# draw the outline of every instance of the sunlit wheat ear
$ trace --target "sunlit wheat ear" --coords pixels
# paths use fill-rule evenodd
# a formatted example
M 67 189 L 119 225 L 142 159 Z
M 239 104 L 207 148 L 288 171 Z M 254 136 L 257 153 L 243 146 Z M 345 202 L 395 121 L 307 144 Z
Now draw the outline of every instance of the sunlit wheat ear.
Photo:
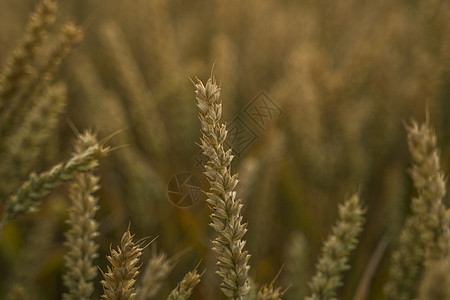
M 137 243 L 133 242 L 133 236 L 128 229 L 123 235 L 120 244 L 117 248 L 117 250 L 110 248 L 111 255 L 106 257 L 111 265 L 107 267 L 107 273 L 102 273 L 104 278 L 101 282 L 104 292 L 101 298 L 107 300 L 127 300 L 134 299 L 136 295 L 134 286 L 139 270 L 140 264 L 139 259 L 142 253 L 143 248 L 141 243 Z
M 415 296 L 423 267 L 427 261 L 440 260 L 448 256 L 450 244 L 449 216 L 442 201 L 446 192 L 444 176 L 440 166 L 440 156 L 436 147 L 436 136 L 433 130 L 426 124 L 419 125 L 413 121 L 412 126 L 407 126 L 409 148 L 413 165 L 410 172 L 415 187 L 417 191 L 417 196 L 411 200 L 411 214 L 406 220 L 401 232 L 397 247 L 394 251 L 391 258 L 390 277 L 385 289 L 387 299 L 409 299 Z
M 63 277 L 68 292 L 63 295 L 63 299 L 68 300 L 89 300 L 94 290 L 94 286 L 92 280 L 96 277 L 97 269 L 93 263 L 94 259 L 98 256 L 97 252 L 98 246 L 94 240 L 98 233 L 98 224 L 95 219 L 95 213 L 99 209 L 98 200 L 93 194 L 100 188 L 98 184 L 99 178 L 91 172 L 76 174 L 70 186 L 69 195 L 71 201 L 71 205 L 67 222 L 71 228 L 67 231 L 65 246 L 68 247 L 68 252 L 64 257 L 66 272 Z M 97 144 L 97 139 L 95 135 L 88 131 L 79 135 L 74 146 L 76 153 L 81 153 L 87 149 Z
M 332 232 L 323 245 L 321 257 L 315 267 L 316 272 L 309 284 L 311 291 L 311 295 L 305 299 L 310 300 L 336 299 L 337 289 L 343 285 L 342 279 L 344 271 L 350 269 L 349 263 L 349 257 L 352 251 L 356 248 L 359 239 L 357 239 L 363 228 L 365 210 L 361 206 L 358 195 L 354 195 L 345 202 L 339 206 L 339 215 L 337 223 L 332 228 Z
M 245 243 L 243 237 L 247 230 L 246 224 L 242 224 L 241 210 L 242 206 L 241 200 L 236 198 L 237 175 L 231 175 L 231 162 L 233 158 L 231 150 L 225 151 L 224 144 L 227 134 L 226 125 L 220 123 L 222 112 L 222 102 L 220 98 L 220 89 L 213 78 L 209 78 L 205 86 L 200 80 L 195 84 L 197 103 L 202 134 L 201 143 L 202 152 L 208 159 L 205 174 L 211 187 L 207 195 L 207 201 L 211 207 L 212 211 L 211 217 L 212 221 L 211 225 L 217 233 L 212 249 L 216 252 L 218 269 L 217 273 L 223 278 L 221 285 L 222 292 L 228 297 L 234 299 L 242 299 L 250 290 L 248 279 L 248 261 L 250 257 L 247 251 L 243 250 Z
M 192 272 L 188 272 L 184 277 L 181 282 L 178 283 L 177 287 L 173 290 L 172 291 L 168 297 L 167 300 L 185 300 L 189 299 L 191 295 L 194 288 L 200 283 L 202 274 L 198 274 L 196 269 L 195 268 Z
M 1 73 L 0 78 L 0 114 L 8 104 L 6 102 L 15 91 L 19 89 L 32 72 L 34 72 L 34 66 L 36 55 L 44 40 L 47 34 L 49 29 L 54 23 L 57 10 L 57 6 L 56 2 L 45 0 L 38 4 L 36 11 L 30 17 L 26 33 L 23 40 L 13 53 L 11 58 L 9 59 L 5 68 Z
M 145 265 L 145 269 L 142 277 L 141 277 L 139 286 L 137 289 L 137 293 L 136 300 L 146 300 L 151 299 L 157 295 L 160 290 L 162 285 L 167 279 L 175 264 L 173 260 L 168 258 L 165 253 L 157 253 L 155 249 L 150 258 Z

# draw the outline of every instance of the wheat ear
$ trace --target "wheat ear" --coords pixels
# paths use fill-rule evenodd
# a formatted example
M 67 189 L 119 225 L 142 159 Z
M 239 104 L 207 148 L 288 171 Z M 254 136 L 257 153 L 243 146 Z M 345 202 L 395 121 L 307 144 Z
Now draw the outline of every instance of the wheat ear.
M 35 73 L 28 84 L 21 88 L 20 93 L 9 106 L 0 119 L 0 136 L 4 138 L 13 134 L 28 117 L 30 112 L 35 104 L 35 100 L 41 96 L 49 86 L 53 80 L 56 73 L 62 61 L 71 51 L 76 44 L 80 42 L 83 36 L 83 31 L 72 23 L 66 23 L 61 30 L 61 35 L 55 47 L 51 50 L 49 55 L 44 63 Z
M 191 295 L 194 288 L 200 283 L 202 274 L 198 274 L 196 269 L 195 268 L 192 272 L 188 272 L 184 277 L 181 282 L 179 282 L 177 286 L 169 295 L 167 299 L 168 300 L 185 300 L 189 299 Z
M 106 257 L 111 265 L 107 267 L 107 273 L 102 273 L 104 278 L 101 282 L 104 292 L 101 298 L 108 300 L 131 300 L 135 298 L 136 294 L 133 286 L 136 280 L 135 279 L 139 272 L 139 258 L 141 255 L 143 249 L 141 243 L 137 243 L 133 242 L 133 236 L 128 229 L 123 235 L 121 241 L 120 246 L 118 246 L 117 250 L 111 249 L 111 255 Z
M 419 288 L 418 296 L 417 300 L 446 300 L 450 299 L 450 266 L 448 258 L 445 260 L 435 261 L 426 266 L 425 272 Z
M 79 153 L 74 153 L 69 161 L 63 164 L 61 163 L 53 167 L 50 171 L 44 172 L 38 175 L 32 173 L 27 180 L 18 188 L 17 192 L 8 199 L 5 213 L 1 222 L 6 222 L 12 220 L 22 214 L 26 214 L 34 210 L 39 203 L 41 198 L 48 194 L 51 190 L 55 189 L 58 185 L 73 178 L 76 173 L 83 172 L 88 172 L 94 169 L 97 165 L 99 159 L 109 154 L 110 148 L 106 147 L 102 144 L 96 144 Z
M 0 162 L 0 178 L 3 178 L 0 184 L 0 198 L 4 198 L 13 190 L 16 185 L 25 175 L 30 165 L 31 161 L 35 159 L 41 150 L 42 146 L 48 139 L 52 133 L 58 122 L 58 118 L 66 103 L 66 87 L 62 84 L 55 84 L 48 89 L 42 96 L 37 99 L 36 104 L 29 113 L 29 115 L 14 134 L 4 139 L 3 143 L 0 147 L 0 151 L 2 158 Z
M 213 242 L 213 249 L 216 253 L 218 260 L 217 264 L 219 268 L 217 272 L 223 279 L 221 286 L 222 291 L 227 297 L 235 299 L 242 299 L 250 290 L 248 279 L 248 261 L 250 257 L 247 251 L 243 250 L 245 243 L 243 237 L 247 230 L 245 224 L 241 224 L 242 220 L 241 212 L 242 204 L 240 199 L 236 199 L 236 193 L 235 188 L 238 182 L 237 175 L 231 175 L 231 162 L 233 158 L 231 150 L 225 151 L 224 144 L 227 134 L 226 125 L 220 123 L 222 112 L 222 105 L 220 97 L 220 89 L 212 76 L 205 85 L 200 80 L 195 84 L 197 103 L 203 136 L 201 140 L 201 146 L 203 153 L 208 159 L 205 174 L 211 186 L 207 196 L 207 201 L 211 206 L 212 212 L 211 217 L 212 221 L 211 225 L 217 233 L 217 237 Z
M 411 202 L 411 209 L 412 213 L 407 219 L 400 235 L 399 242 L 391 258 L 390 278 L 385 289 L 387 299 L 405 300 L 410 299 L 416 294 L 417 285 L 425 260 L 439 260 L 449 254 L 449 225 L 448 214 L 441 200 L 446 193 L 444 175 L 440 168 L 440 158 L 436 146 L 436 134 L 425 124 L 419 125 L 414 122 L 407 127 L 408 135 L 408 142 L 413 166 L 410 173 L 418 194 Z
M 279 287 L 275 289 L 272 284 L 266 285 L 265 283 L 260 289 L 257 294 L 256 300 L 281 300 L 285 292 L 286 291 L 282 291 L 280 287 Z
M 32 64 L 35 62 L 35 58 L 38 50 L 41 46 L 49 29 L 55 21 L 55 16 L 58 9 L 55 2 L 45 0 L 38 4 L 35 12 L 31 14 L 25 35 L 23 40 L 14 52 L 8 62 L 4 70 L 0 76 L 0 114 L 9 103 L 4 103 L 16 90 L 20 89 L 22 83 L 30 74 L 33 68 Z
M 65 245 L 70 249 L 64 257 L 66 272 L 63 277 L 65 286 L 69 291 L 63 295 L 63 300 L 88 300 L 94 291 L 94 286 L 92 280 L 96 277 L 97 269 L 93 263 L 94 259 L 98 256 L 97 252 L 98 246 L 94 240 L 98 233 L 98 224 L 95 219 L 95 213 L 99 209 L 98 200 L 93 194 L 100 188 L 98 184 L 99 178 L 92 172 L 80 173 L 75 176 L 69 190 L 71 205 L 67 222 L 71 228 L 67 231 Z M 79 154 L 98 143 L 95 135 L 88 131 L 78 137 L 75 143 L 75 152 Z
M 172 259 L 168 259 L 166 254 L 162 252 L 158 253 L 154 250 L 151 257 L 146 264 L 144 273 L 140 281 L 140 284 L 137 290 L 137 300 L 147 300 L 152 298 L 156 296 L 160 289 L 163 283 L 167 278 L 175 265 Z
M 331 235 L 326 240 L 322 249 L 322 254 L 315 267 L 316 272 L 309 284 L 311 291 L 311 296 L 305 298 L 308 300 L 313 300 L 336 299 L 336 290 L 343 284 L 342 279 L 342 273 L 350 268 L 348 263 L 350 252 L 356 248 L 358 241 L 357 237 L 361 232 L 363 227 L 365 210 L 361 206 L 358 195 L 354 195 L 345 202 L 339 206 L 339 218 L 336 224 L 333 226 Z

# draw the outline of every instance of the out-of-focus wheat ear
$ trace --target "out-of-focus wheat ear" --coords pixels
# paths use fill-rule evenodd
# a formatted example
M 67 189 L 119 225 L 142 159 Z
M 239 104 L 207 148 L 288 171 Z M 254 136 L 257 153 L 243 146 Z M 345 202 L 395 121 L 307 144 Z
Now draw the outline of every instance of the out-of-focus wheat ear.
M 442 201 L 446 192 L 444 176 L 440 166 L 440 157 L 436 145 L 436 136 L 427 123 L 420 125 L 414 122 L 407 127 L 409 147 L 413 166 L 410 171 L 413 182 L 418 194 L 411 202 L 411 209 L 412 213 L 407 219 L 402 229 L 397 247 L 392 254 L 389 280 L 386 285 L 385 292 L 387 299 L 410 299 L 416 296 L 418 284 L 425 261 L 441 260 L 448 255 L 450 244 L 449 216 Z
M 63 295 L 63 300 L 89 300 L 94 290 L 94 285 L 92 281 L 96 277 L 97 269 L 93 262 L 97 255 L 98 244 L 95 242 L 95 238 L 98 234 L 98 224 L 95 219 L 95 213 L 99 209 L 98 200 L 93 194 L 100 188 L 98 184 L 99 178 L 91 172 L 86 172 L 75 175 L 69 189 L 69 195 L 71 202 L 67 223 L 71 227 L 65 234 L 66 239 L 65 246 L 69 249 L 64 257 L 66 272 L 63 276 L 64 284 L 69 291 Z M 79 136 L 74 144 L 75 152 L 79 154 L 98 143 L 96 136 L 92 132 L 88 131 Z
M 441 169 L 440 162 L 440 155 L 436 146 L 437 138 L 435 133 L 426 122 L 420 126 L 414 121 L 411 126 L 407 127 L 408 135 L 408 143 L 413 164 L 410 172 L 413 182 L 418 194 L 418 196 L 412 200 L 411 206 L 412 214 L 421 217 L 420 236 L 421 244 L 425 252 L 426 260 L 437 260 L 442 259 L 449 254 L 450 241 L 449 236 L 449 220 L 445 205 L 442 200 L 446 192 L 446 185 L 445 176 Z
M 44 0 L 38 4 L 35 12 L 32 13 L 30 17 L 25 35 L 22 41 L 9 59 L 4 70 L 0 73 L 0 116 L 8 103 L 8 101 L 11 95 L 15 93 L 21 87 L 23 83 L 30 75 L 34 70 L 34 66 L 36 55 L 44 40 L 50 27 L 54 24 L 56 14 L 58 9 L 56 2 L 48 0 Z
M 200 283 L 201 279 L 200 279 L 203 274 L 198 274 L 196 269 L 195 268 L 192 272 L 188 272 L 184 277 L 181 282 L 179 282 L 176 288 L 172 290 L 167 299 L 168 300 L 185 300 L 189 299 L 191 295 L 194 288 Z
M 52 250 L 53 245 L 57 229 L 60 225 L 58 220 L 49 218 L 44 221 L 37 219 L 28 231 L 24 240 L 22 250 L 21 250 L 14 266 L 12 274 L 9 275 L 4 286 L 9 288 L 9 293 L 16 293 L 13 289 L 19 286 L 29 295 L 33 295 L 36 291 L 36 283 L 43 270 Z M 22 298 L 26 300 L 30 298 Z
M 24 121 L 28 119 L 30 112 L 35 105 L 35 100 L 42 95 L 52 82 L 56 73 L 57 72 L 62 61 L 71 51 L 76 44 L 80 42 L 83 36 L 83 31 L 72 23 L 66 23 L 61 30 L 61 35 L 57 42 L 55 47 L 51 50 L 43 65 L 37 69 L 36 73 L 27 85 L 21 91 L 14 102 L 2 116 L 0 119 L 0 136 L 4 138 L 10 135 L 18 129 Z
M 270 284 L 264 284 L 259 290 L 256 296 L 256 300 L 281 300 L 287 289 L 283 290 L 282 291 L 280 287 L 274 288 L 274 284 L 280 275 L 282 271 L 282 267 L 280 270 L 273 280 Z
M 79 153 L 74 153 L 69 161 L 65 163 L 61 163 L 55 166 L 49 171 L 44 172 L 40 174 L 32 173 L 26 181 L 22 183 L 15 193 L 7 200 L 5 211 L 1 221 L 2 226 L 9 221 L 13 220 L 20 215 L 29 213 L 36 209 L 43 197 L 62 183 L 71 179 L 79 172 L 89 172 L 96 168 L 98 164 L 98 159 L 102 158 L 108 155 L 110 151 L 110 147 L 106 147 L 102 144 L 96 144 Z M 1 227 L 0 234 L 3 228 Z
M 358 235 L 362 232 L 363 228 L 365 209 L 362 208 L 358 195 L 354 195 L 339 206 L 339 217 L 337 222 L 332 228 L 332 232 L 325 242 L 322 248 L 322 254 L 315 267 L 316 272 L 309 284 L 311 291 L 311 296 L 305 298 L 308 300 L 312 300 L 335 299 L 337 290 L 343 284 L 342 279 L 344 271 L 350 269 L 349 263 L 349 257 L 352 251 L 356 248 L 358 241 Z
M 286 291 L 282 291 L 280 287 L 274 289 L 273 284 L 267 285 L 266 284 L 262 286 L 258 292 L 256 299 L 259 300 L 281 300 L 285 292 Z
M 146 152 L 152 156 L 161 158 L 167 153 L 166 149 L 169 144 L 167 138 L 168 135 L 164 134 L 165 128 L 164 122 L 158 112 L 156 100 L 146 84 L 145 79 L 134 57 L 124 34 L 119 25 L 113 22 L 107 22 L 102 29 L 102 36 L 112 56 L 113 64 L 117 69 L 117 75 L 121 80 L 119 81 L 122 85 L 126 94 L 127 105 L 135 123 L 135 132 L 141 139 L 142 144 L 145 148 Z
M 133 240 L 134 235 L 131 235 L 129 228 L 123 235 L 120 244 L 116 250 L 111 248 L 111 256 L 106 256 L 111 266 L 107 266 L 107 273 L 102 272 L 104 278 L 101 282 L 104 292 L 101 298 L 107 300 L 127 300 L 134 299 L 136 295 L 134 285 L 136 276 L 140 273 L 139 270 L 140 265 L 139 261 L 143 248 L 141 243 L 135 243 Z
M 17 284 L 15 284 L 11 289 L 7 296 L 6 295 L 6 300 L 17 300 L 30 299 L 30 295 L 28 294 L 26 289 L 22 286 Z
M 220 96 L 220 89 L 212 75 L 205 85 L 199 80 L 195 83 L 197 103 L 202 134 L 201 143 L 202 152 L 208 159 L 205 174 L 211 187 L 207 195 L 207 200 L 212 210 L 211 217 L 212 221 L 211 225 L 217 234 L 212 247 L 218 260 L 217 264 L 219 268 L 217 272 L 223 279 L 221 286 L 222 291 L 228 298 L 241 299 L 247 295 L 250 289 L 248 280 L 249 260 L 250 256 L 244 248 L 245 242 L 243 238 L 247 230 L 246 224 L 242 224 L 241 210 L 243 205 L 240 199 L 236 198 L 237 194 L 235 189 L 238 182 L 237 175 L 231 175 L 231 162 L 233 158 L 231 150 L 225 151 L 224 144 L 227 134 L 226 125 L 220 123 L 222 112 L 222 102 Z
M 43 145 L 47 142 L 58 122 L 58 118 L 66 103 L 66 89 L 64 84 L 55 84 L 48 89 L 42 96 L 38 98 L 27 119 L 21 125 L 15 133 L 5 139 L 0 146 L 0 155 L 2 159 L 0 162 L 0 178 L 4 178 L 0 183 L 0 199 L 5 199 L 8 194 L 13 191 L 14 187 L 24 176 L 27 172 L 31 163 L 37 156 L 41 150 Z
M 139 286 L 137 290 L 136 300 L 147 300 L 155 297 L 158 293 L 162 285 L 165 281 L 173 269 L 175 265 L 174 261 L 172 259 L 168 259 L 166 254 L 162 252 L 158 253 L 154 249 L 150 258 L 147 262 L 145 266 L 145 270 L 142 277 L 141 277 Z
M 302 233 L 295 233 L 292 237 L 290 242 L 288 246 L 285 263 L 286 263 L 286 271 L 284 276 L 282 276 L 283 282 L 285 286 L 292 285 L 289 289 L 286 294 L 286 298 L 289 299 L 289 295 L 292 295 L 292 298 L 297 297 L 303 299 L 307 292 L 307 274 L 309 259 L 309 255 L 308 244 L 305 237 Z
M 418 296 L 417 300 L 446 300 L 450 299 L 450 266 L 448 258 L 446 260 L 438 261 L 434 261 L 428 264 L 425 269 L 424 275 L 419 288 Z

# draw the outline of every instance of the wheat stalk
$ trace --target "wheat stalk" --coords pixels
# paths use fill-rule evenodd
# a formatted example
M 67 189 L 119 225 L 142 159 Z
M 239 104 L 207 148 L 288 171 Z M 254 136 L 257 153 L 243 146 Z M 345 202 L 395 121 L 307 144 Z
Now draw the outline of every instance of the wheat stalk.
M 197 103 L 203 136 L 201 140 L 201 146 L 203 153 L 208 159 L 205 174 L 211 186 L 207 196 L 207 201 L 211 206 L 212 212 L 211 217 L 212 221 L 211 225 L 217 233 L 217 237 L 213 242 L 213 249 L 216 253 L 218 260 L 217 264 L 219 268 L 217 272 L 223 279 L 221 286 L 222 291 L 227 297 L 235 299 L 242 299 L 250 290 L 248 279 L 248 261 L 250 257 L 247 251 L 243 250 L 245 243 L 242 239 L 246 231 L 246 224 L 241 224 L 242 218 L 240 211 L 243 206 L 240 199 L 236 199 L 236 193 L 235 188 L 238 182 L 237 175 L 231 175 L 231 162 L 233 158 L 231 154 L 231 149 L 225 152 L 224 145 L 227 133 L 226 125 L 220 123 L 222 112 L 222 106 L 220 96 L 220 89 L 211 75 L 205 86 L 200 80 L 195 84 Z

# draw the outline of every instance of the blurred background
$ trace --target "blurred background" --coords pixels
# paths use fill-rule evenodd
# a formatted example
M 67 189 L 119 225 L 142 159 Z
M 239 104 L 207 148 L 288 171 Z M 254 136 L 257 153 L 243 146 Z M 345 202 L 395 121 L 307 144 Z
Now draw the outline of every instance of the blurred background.
M 183 276 L 201 261 L 200 270 L 207 269 L 191 299 L 220 299 L 219 276 L 215 275 L 215 258 L 209 247 L 214 234 L 209 225 L 209 209 L 204 198 L 195 188 L 209 188 L 202 173 L 200 149 L 197 144 L 201 135 L 192 79 L 207 80 L 213 67 L 216 79 L 221 82 L 224 113 L 223 120 L 229 124 L 229 145 L 236 149 L 232 172 L 239 172 L 238 194 L 245 203 L 243 214 L 248 226 L 246 249 L 252 254 L 250 274 L 257 287 L 272 280 L 283 267 L 275 284 L 289 288 L 285 299 L 296 299 L 308 292 L 307 285 L 322 244 L 337 216 L 337 205 L 354 192 L 359 192 L 368 210 L 366 225 L 340 295 L 342 299 L 380 299 L 387 276 L 390 249 L 395 245 L 400 227 L 408 210 L 410 196 L 414 193 L 407 171 L 409 163 L 404 122 L 425 120 L 427 105 L 431 122 L 436 129 L 444 171 L 449 170 L 450 148 L 450 3 L 445 0 L 358 1 L 354 0 L 243 1 L 117 0 L 106 1 L 68 0 L 59 2 L 58 24 L 71 20 L 85 28 L 85 38 L 63 65 L 58 78 L 68 85 L 68 104 L 54 138 L 43 148 L 40 160 L 32 167 L 39 172 L 70 156 L 74 135 L 70 122 L 80 130 L 94 128 L 102 138 L 116 132 L 110 143 L 122 147 L 100 163 L 100 210 L 97 214 L 100 226 L 98 265 L 104 270 L 110 244 L 116 245 L 129 224 L 136 237 L 158 237 L 144 255 L 144 264 L 153 246 L 179 261 L 157 298 L 164 298 Z M 39 211 L 8 224 L 0 248 L 0 297 L 4 297 L 12 280 L 24 280 L 34 291 L 35 299 L 59 299 L 63 291 L 62 282 L 65 221 L 69 204 L 66 185 L 48 196 Z M 0 0 L 0 66 L 4 64 L 24 33 L 28 17 L 38 1 Z M 173 185 L 174 178 L 190 178 L 193 189 Z M 187 193 L 189 202 L 176 203 L 179 196 Z M 101 295 L 98 275 L 96 295 Z

